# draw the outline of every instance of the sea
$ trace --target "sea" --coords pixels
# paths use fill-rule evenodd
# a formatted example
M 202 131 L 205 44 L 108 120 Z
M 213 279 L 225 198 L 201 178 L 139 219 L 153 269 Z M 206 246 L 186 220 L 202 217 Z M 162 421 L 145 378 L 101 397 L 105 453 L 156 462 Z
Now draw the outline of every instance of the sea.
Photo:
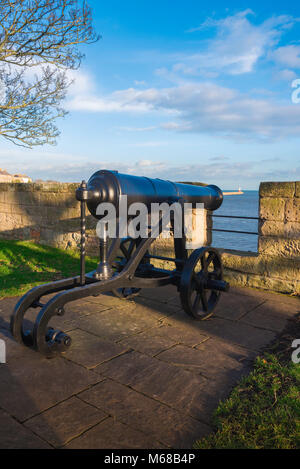
M 251 217 L 259 217 L 259 195 L 258 191 L 250 190 L 244 190 L 243 194 L 229 195 L 224 195 L 224 199 L 220 208 L 213 213 L 216 215 L 242 216 Z M 257 252 L 258 242 L 258 236 L 254 234 L 246 234 L 222 232 L 213 231 L 213 235 L 212 246 L 219 248 L 241 250 L 246 251 Z M 257 232 L 258 230 L 258 220 L 254 220 L 227 218 L 221 218 L 213 217 L 213 228 L 238 231 Z

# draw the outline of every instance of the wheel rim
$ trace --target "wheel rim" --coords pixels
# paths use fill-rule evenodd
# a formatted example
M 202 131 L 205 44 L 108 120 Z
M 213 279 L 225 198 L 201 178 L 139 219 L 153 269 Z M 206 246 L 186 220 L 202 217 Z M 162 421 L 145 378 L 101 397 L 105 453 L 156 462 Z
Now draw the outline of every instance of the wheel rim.
M 199 320 L 207 318 L 212 314 L 220 298 L 220 291 L 208 288 L 207 283 L 210 280 L 222 280 L 223 274 L 221 259 L 217 250 L 213 248 L 202 248 L 194 251 L 186 262 L 182 273 L 180 287 L 180 295 L 183 308 L 189 315 Z

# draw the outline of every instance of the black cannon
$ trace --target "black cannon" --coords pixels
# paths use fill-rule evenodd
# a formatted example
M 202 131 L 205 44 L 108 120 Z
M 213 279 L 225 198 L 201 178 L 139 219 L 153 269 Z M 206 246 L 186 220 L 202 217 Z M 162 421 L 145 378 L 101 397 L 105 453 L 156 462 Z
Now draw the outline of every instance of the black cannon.
M 195 319 L 200 320 L 211 315 L 220 297 L 221 292 L 229 291 L 229 284 L 223 280 L 223 272 L 221 258 L 217 250 L 211 247 L 204 247 L 193 250 L 190 256 L 187 247 L 183 220 L 181 236 L 173 236 L 175 257 L 173 258 L 149 254 L 149 249 L 154 240 L 166 229 L 160 211 L 156 226 L 147 223 L 147 236 L 124 236 L 121 227 L 120 201 L 125 195 L 127 207 L 137 202 L 143 203 L 148 209 L 154 204 L 180 205 L 189 204 L 192 208 L 201 203 L 205 209 L 215 210 L 221 205 L 223 198 L 222 191 L 215 185 L 197 186 L 155 179 L 125 175 L 114 171 L 101 170 L 93 174 L 86 184 L 84 180 L 76 191 L 76 197 L 81 203 L 81 226 L 80 275 L 35 287 L 26 293 L 17 303 L 11 318 L 11 331 L 17 341 L 36 350 L 49 357 L 66 350 L 71 344 L 71 337 L 62 331 L 54 329 L 48 325 L 52 317 L 64 314 L 64 306 L 69 302 L 89 296 L 96 296 L 104 292 L 111 292 L 121 298 L 129 299 L 135 297 L 142 288 L 150 288 L 172 284 L 176 286 L 179 293 L 183 309 Z M 109 240 L 104 229 L 103 236 L 99 236 L 100 261 L 95 271 L 85 273 L 86 218 L 86 207 L 105 229 L 107 223 L 105 211 L 99 211 L 99 205 L 104 204 L 112 204 L 116 211 L 116 235 Z M 29 308 L 39 308 L 32 330 L 26 331 L 24 327 L 24 316 Z M 174 263 L 174 270 L 168 270 L 155 267 L 151 264 L 151 259 L 165 260 Z M 43 296 L 56 293 L 50 299 L 43 304 Z M 174 234 L 175 215 L 169 221 Z M 133 218 L 128 215 L 127 224 Z

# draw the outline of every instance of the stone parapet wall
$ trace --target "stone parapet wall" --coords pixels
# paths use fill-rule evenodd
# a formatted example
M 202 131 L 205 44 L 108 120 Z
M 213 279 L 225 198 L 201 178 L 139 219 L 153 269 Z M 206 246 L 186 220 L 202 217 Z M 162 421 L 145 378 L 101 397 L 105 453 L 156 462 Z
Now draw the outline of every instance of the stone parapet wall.
M 253 253 L 237 251 L 222 251 L 222 257 L 225 269 L 225 277 L 230 281 L 231 285 L 238 285 L 262 288 L 268 290 L 300 295 L 300 182 L 264 182 L 260 184 L 259 227 L 258 253 Z M 75 198 L 76 183 L 50 183 L 36 184 L 0 183 L 0 238 L 6 239 L 29 240 L 65 249 L 78 247 L 80 240 L 80 205 Z M 95 234 L 96 220 L 88 215 L 87 220 L 87 254 L 98 254 L 98 240 Z M 154 242 L 151 248 L 152 253 L 164 256 L 174 257 L 173 244 L 172 240 L 161 238 Z M 211 231 L 212 223 L 211 219 L 206 212 L 204 218 L 207 231 L 206 239 L 204 244 L 209 245 L 211 241 Z M 173 268 L 174 264 L 170 262 L 153 262 L 160 267 Z
M 0 186 L 0 237 L 3 239 L 32 240 L 44 244 L 50 245 L 64 249 L 77 247 L 80 240 L 80 204 L 75 198 L 75 190 L 79 184 L 67 183 L 44 183 L 40 184 L 34 183 L 21 184 L 11 183 L 2 183 Z M 94 232 L 96 221 L 90 215 L 87 219 L 88 236 L 87 243 L 88 251 L 92 253 L 95 247 Z
M 264 182 L 260 184 L 259 197 L 259 226 L 258 251 L 256 255 L 238 252 L 223 252 L 222 256 L 225 268 L 225 276 L 232 284 L 262 288 L 273 291 L 300 295 L 300 181 L 296 182 Z

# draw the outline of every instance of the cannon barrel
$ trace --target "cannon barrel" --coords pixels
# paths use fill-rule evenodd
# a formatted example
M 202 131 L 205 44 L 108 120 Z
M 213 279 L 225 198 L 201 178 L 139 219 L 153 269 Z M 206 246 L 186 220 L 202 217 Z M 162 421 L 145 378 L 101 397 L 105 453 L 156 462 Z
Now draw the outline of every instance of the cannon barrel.
M 126 194 L 128 206 L 136 202 L 141 202 L 151 209 L 151 203 L 161 203 L 166 202 L 170 204 L 180 201 L 187 203 L 191 203 L 194 208 L 197 203 L 203 203 L 205 209 L 211 210 L 215 210 L 222 204 L 223 198 L 223 194 L 219 187 L 214 185 L 200 186 L 172 182 L 167 180 L 157 179 L 121 174 L 115 171 L 101 170 L 94 173 L 90 178 L 87 184 L 87 193 L 86 200 L 89 211 L 95 218 L 101 218 L 95 214 L 99 203 L 110 202 L 118 209 L 119 203 L 119 197 Z M 80 193 L 78 192 L 76 197 L 80 200 Z

